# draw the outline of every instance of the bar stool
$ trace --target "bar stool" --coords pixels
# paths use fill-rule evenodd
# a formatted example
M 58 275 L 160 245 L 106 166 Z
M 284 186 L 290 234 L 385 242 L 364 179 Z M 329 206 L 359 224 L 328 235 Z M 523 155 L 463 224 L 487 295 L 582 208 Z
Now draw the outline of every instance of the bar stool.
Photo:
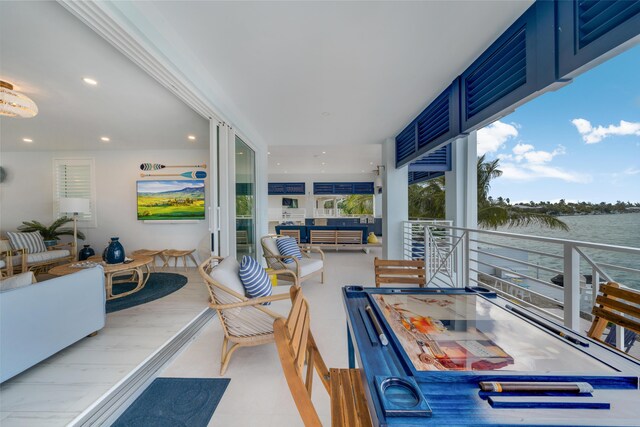
M 158 257 L 162 260 L 163 268 L 166 262 L 164 254 L 164 249 L 159 250 L 147 249 L 140 249 L 133 252 L 132 254 L 135 259 L 135 256 L 151 257 L 153 258 L 153 262 L 151 266 L 154 272 L 156 271 L 156 257 Z
M 196 249 L 187 250 L 167 249 L 163 251 L 164 261 L 163 268 L 168 267 L 172 257 L 174 260 L 174 268 L 178 268 L 177 267 L 178 258 L 182 258 L 185 271 L 187 271 L 187 256 L 191 259 L 197 268 L 198 264 L 193 255 Z

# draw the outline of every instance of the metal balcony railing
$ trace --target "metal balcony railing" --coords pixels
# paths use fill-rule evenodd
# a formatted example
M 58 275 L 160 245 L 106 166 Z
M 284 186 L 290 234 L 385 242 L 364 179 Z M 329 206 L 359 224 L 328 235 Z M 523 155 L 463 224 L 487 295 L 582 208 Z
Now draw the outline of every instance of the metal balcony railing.
M 403 237 L 404 257 L 408 259 L 425 259 L 428 286 L 447 287 L 482 286 L 525 306 L 533 308 L 575 330 L 580 330 L 580 319 L 591 320 L 591 311 L 600 282 L 615 281 L 624 286 L 640 289 L 640 248 L 636 248 L 484 230 L 453 227 L 449 221 L 405 221 Z M 620 328 L 616 333 L 617 342 L 621 348 L 624 334 Z

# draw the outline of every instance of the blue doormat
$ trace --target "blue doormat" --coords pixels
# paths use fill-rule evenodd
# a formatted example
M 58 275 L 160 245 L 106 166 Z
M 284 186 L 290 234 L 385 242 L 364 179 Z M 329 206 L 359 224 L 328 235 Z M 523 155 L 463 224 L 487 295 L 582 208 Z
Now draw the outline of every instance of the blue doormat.
M 144 288 L 139 291 L 124 297 L 111 300 L 106 302 L 106 312 L 109 313 L 140 305 L 166 296 L 180 289 L 187 283 L 188 279 L 183 275 L 172 273 L 151 273 L 151 274 Z M 128 291 L 134 289 L 136 284 L 128 281 L 128 283 L 113 284 L 113 293 L 116 294 Z
M 114 423 L 112 427 L 176 427 L 180 426 L 193 427 L 207 426 L 230 381 L 228 378 L 156 378 L 151 384 Z

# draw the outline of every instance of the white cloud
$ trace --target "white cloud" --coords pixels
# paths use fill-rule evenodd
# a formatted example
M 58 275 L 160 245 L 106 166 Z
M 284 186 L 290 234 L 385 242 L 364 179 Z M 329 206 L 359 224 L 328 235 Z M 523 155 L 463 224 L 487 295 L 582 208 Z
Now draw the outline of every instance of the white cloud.
M 597 143 L 610 136 L 622 136 L 635 135 L 640 136 L 640 122 L 629 122 L 621 120 L 619 125 L 612 124 L 606 127 L 602 126 L 593 127 L 591 123 L 585 119 L 580 118 L 572 120 L 572 122 L 577 129 L 585 143 L 590 144 Z
M 517 155 L 521 155 L 525 153 L 534 149 L 535 148 L 533 145 L 529 144 L 518 143 L 513 149 L 513 153 Z
M 479 156 L 484 154 L 498 151 L 509 139 L 514 138 L 518 136 L 518 131 L 516 125 L 512 124 L 508 124 L 500 121 L 497 121 L 481 129 L 477 133 L 477 150 Z
M 583 173 L 565 170 L 559 167 L 549 165 L 553 158 L 566 153 L 565 148 L 560 145 L 552 151 L 536 150 L 534 145 L 518 143 L 512 150 L 513 154 L 502 154 L 498 156 L 501 159 L 500 168 L 503 172 L 502 177 L 513 180 L 522 181 L 531 181 L 543 178 L 547 178 L 558 179 L 566 182 L 583 183 L 591 182 L 591 176 Z

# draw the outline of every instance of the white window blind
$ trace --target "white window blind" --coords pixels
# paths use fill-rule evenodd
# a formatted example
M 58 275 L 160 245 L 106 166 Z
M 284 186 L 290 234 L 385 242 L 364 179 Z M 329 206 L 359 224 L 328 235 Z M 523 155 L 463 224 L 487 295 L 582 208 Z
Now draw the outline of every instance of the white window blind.
M 77 220 L 83 222 L 82 226 L 89 227 L 97 227 L 96 208 L 95 191 L 94 159 L 90 158 L 80 159 L 67 159 L 59 158 L 54 160 L 53 171 L 54 175 L 53 179 L 54 185 L 54 216 L 58 218 L 64 215 L 69 215 L 66 213 L 61 213 L 59 209 L 59 200 L 62 198 L 84 198 L 90 200 L 90 212 L 86 213 L 79 213 Z

